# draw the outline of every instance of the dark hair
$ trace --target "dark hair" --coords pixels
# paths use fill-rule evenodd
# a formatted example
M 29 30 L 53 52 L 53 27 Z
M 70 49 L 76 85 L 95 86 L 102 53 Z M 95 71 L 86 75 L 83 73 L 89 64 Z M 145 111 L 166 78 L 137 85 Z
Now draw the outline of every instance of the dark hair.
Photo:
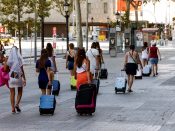
M 102 50 L 101 50 L 99 42 L 96 42 L 96 48 L 99 52 L 101 55 Z
M 91 48 L 96 48 L 96 42 L 93 42 L 91 46 Z
M 146 42 L 144 42 L 144 47 L 148 47 L 148 43 Z
M 70 49 L 74 49 L 74 44 L 72 43 L 70 43 L 69 46 Z
M 86 58 L 85 49 L 83 48 L 79 48 L 77 54 L 76 61 L 76 65 L 80 68 L 82 66 L 84 58 L 85 60 Z
M 40 70 L 41 68 L 45 68 L 45 64 L 48 59 L 48 53 L 46 49 L 42 49 L 41 54 L 39 61 L 39 66 Z
M 133 50 L 135 50 L 135 45 L 131 44 L 133 45 L 130 45 L 130 49 Z
M 53 53 L 53 48 L 51 43 L 47 43 L 46 49 L 48 53 L 48 57 L 52 57 Z

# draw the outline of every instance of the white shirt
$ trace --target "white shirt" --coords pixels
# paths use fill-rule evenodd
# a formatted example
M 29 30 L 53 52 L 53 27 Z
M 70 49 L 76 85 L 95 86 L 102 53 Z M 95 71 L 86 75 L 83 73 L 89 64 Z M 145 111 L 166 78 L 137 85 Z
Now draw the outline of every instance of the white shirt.
M 86 57 L 87 56 L 90 62 L 90 72 L 93 73 L 94 73 L 94 72 L 96 68 L 97 63 L 96 62 L 96 58 L 99 54 L 99 51 L 97 49 L 91 48 L 93 49 L 89 49 L 86 53 Z

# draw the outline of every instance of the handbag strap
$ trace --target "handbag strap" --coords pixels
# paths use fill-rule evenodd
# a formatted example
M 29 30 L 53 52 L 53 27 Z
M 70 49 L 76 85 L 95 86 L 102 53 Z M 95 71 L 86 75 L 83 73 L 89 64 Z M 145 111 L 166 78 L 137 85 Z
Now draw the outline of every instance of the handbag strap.
M 135 63 L 136 65 L 137 63 L 135 59 L 134 59 L 130 52 L 129 53 L 130 57 L 132 58 Z

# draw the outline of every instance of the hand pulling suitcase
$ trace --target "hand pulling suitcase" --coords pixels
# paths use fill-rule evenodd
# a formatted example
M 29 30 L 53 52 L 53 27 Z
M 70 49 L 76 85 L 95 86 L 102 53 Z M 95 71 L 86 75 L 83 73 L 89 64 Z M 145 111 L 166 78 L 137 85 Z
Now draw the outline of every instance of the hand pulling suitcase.
M 143 70 L 142 75 L 145 76 L 150 76 L 151 74 L 151 65 L 145 65 L 147 66 L 143 67 Z
M 77 89 L 76 86 L 76 82 L 77 82 L 75 78 L 75 76 L 71 76 L 70 84 L 71 90 L 76 90 Z
M 39 108 L 40 115 L 49 114 L 54 115 L 54 113 L 56 106 L 56 100 L 54 95 L 41 95 L 40 99 L 40 103 Z
M 138 69 L 136 75 L 135 74 L 135 79 L 142 79 L 142 70 L 140 69 Z
M 57 80 L 53 80 L 52 82 L 52 86 L 53 90 L 52 88 L 52 94 L 56 96 L 60 95 L 59 94 L 60 88 L 60 82 Z
M 108 77 L 108 72 L 106 67 L 105 69 L 105 64 L 103 62 L 102 67 L 99 74 L 99 78 L 102 79 L 107 79 Z
M 127 81 L 125 75 L 124 76 L 122 72 L 123 72 L 125 71 L 121 71 L 120 76 L 116 78 L 115 85 L 115 93 L 118 94 L 116 93 L 121 92 L 125 93 L 126 91 Z
M 91 83 L 96 85 L 96 92 L 98 95 L 100 83 L 99 76 L 99 72 L 100 71 L 96 70 L 94 72 L 94 77 L 92 81 L 93 82 Z
M 87 114 L 92 115 L 93 112 L 94 114 L 96 107 L 96 96 L 97 98 L 96 91 L 96 86 L 93 84 L 82 84 L 77 91 L 76 97 L 75 100 L 75 108 L 78 114 L 82 115 L 83 114 Z

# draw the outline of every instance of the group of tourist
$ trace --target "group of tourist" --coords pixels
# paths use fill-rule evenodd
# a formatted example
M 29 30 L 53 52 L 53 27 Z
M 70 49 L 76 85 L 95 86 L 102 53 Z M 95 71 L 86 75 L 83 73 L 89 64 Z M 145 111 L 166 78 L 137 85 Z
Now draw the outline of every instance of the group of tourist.
M 86 51 L 84 48 L 80 48 L 77 50 L 74 49 L 74 44 L 72 43 L 69 44 L 69 49 L 66 54 L 66 67 L 70 72 L 70 77 L 74 76 L 77 81 L 76 86 L 77 90 L 81 84 L 90 83 L 95 75 L 101 67 L 102 63 L 104 63 L 102 50 L 98 42 L 93 42 L 90 49 Z M 0 52 L 0 62 L 1 66 L 0 71 L 5 73 L 0 78 L 0 86 L 5 85 L 5 83 L 10 90 L 10 97 L 12 113 L 21 112 L 20 105 L 19 107 L 20 101 L 22 96 L 23 88 L 26 84 L 26 80 L 25 73 L 23 67 L 23 59 L 16 46 L 13 46 L 8 57 L 4 57 L 2 50 Z M 128 92 L 133 92 L 132 88 L 134 77 L 136 74 L 138 67 L 139 63 L 141 70 L 145 66 L 150 62 L 152 66 L 152 76 L 158 75 L 158 68 L 157 66 L 159 58 L 161 59 L 160 52 L 158 48 L 156 47 L 156 43 L 152 43 L 152 44 L 149 48 L 147 43 L 145 42 L 142 48 L 142 61 L 141 61 L 138 53 L 135 49 L 135 45 L 130 45 L 130 49 L 125 55 L 124 65 L 126 73 L 128 76 Z M 39 72 L 38 79 L 38 85 L 41 91 L 42 95 L 51 94 L 52 84 L 53 79 L 54 81 L 54 75 L 57 71 L 57 67 L 53 48 L 51 43 L 48 43 L 45 49 L 42 49 L 40 58 L 36 62 L 36 72 Z M 17 88 L 18 92 L 16 102 L 15 99 L 15 90 Z M 0 42 L 0 48 L 3 48 L 2 44 Z M 6 74 L 7 77 L 6 80 L 4 79 Z
M 125 54 L 124 67 L 125 70 L 127 75 L 128 75 L 128 92 L 133 92 L 132 88 L 131 90 L 133 84 L 134 78 L 136 74 L 139 67 L 138 64 L 140 65 L 141 71 L 150 61 L 151 67 L 151 74 L 154 78 L 157 74 L 158 76 L 158 61 L 161 60 L 161 56 L 158 47 L 156 47 L 156 43 L 155 42 L 151 43 L 151 47 L 150 45 L 149 47 L 147 42 L 144 42 L 144 44 L 142 48 L 141 57 L 142 61 L 141 62 L 139 54 L 135 49 L 135 45 L 130 45 L 130 50 Z

